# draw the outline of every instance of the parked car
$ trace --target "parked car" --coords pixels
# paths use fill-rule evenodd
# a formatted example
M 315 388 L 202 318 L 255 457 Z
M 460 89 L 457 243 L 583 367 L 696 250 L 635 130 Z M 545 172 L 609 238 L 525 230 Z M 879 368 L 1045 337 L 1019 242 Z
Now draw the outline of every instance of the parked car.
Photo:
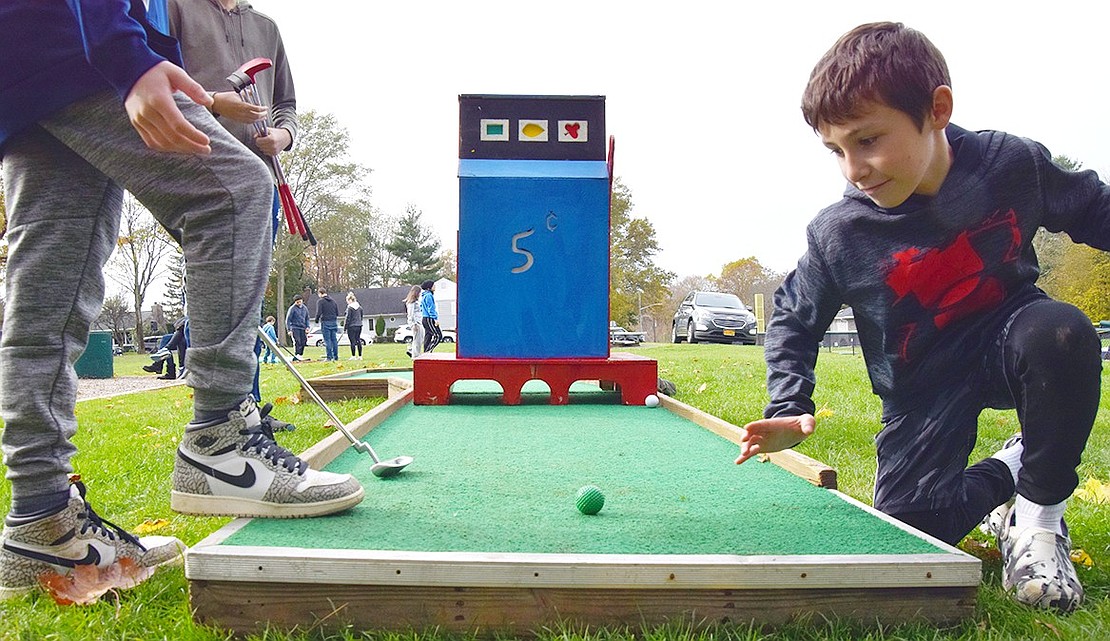
M 678 343 L 684 340 L 695 344 L 699 341 L 744 344 L 756 344 L 756 322 L 754 314 L 740 300 L 736 295 L 730 293 L 694 291 L 690 293 L 681 303 L 672 320 L 672 342 Z
M 611 345 L 624 346 L 636 346 L 643 342 L 646 335 L 642 332 L 631 332 L 612 323 L 609 328 L 609 341 Z
M 394 338 L 395 342 L 411 343 L 413 339 L 413 333 L 408 326 L 401 326 L 396 331 Z M 453 343 L 457 342 L 457 335 L 456 330 L 450 329 L 441 329 L 443 336 L 443 342 L 448 343 Z
M 307 344 L 322 347 L 324 346 L 323 336 L 319 327 L 308 329 L 307 336 Z M 364 323 L 360 339 L 360 343 L 364 346 L 373 340 L 373 329 L 368 330 L 368 326 Z M 340 326 L 337 332 L 339 346 L 350 346 L 350 340 L 344 328 Z

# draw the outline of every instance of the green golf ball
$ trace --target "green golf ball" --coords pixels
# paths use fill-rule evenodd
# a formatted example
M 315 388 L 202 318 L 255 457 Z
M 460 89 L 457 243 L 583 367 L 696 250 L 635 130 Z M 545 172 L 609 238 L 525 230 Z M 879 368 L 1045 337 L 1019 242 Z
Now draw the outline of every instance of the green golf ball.
M 604 505 L 605 499 L 604 495 L 598 487 L 593 485 L 585 485 L 577 492 L 576 505 L 577 509 L 584 514 L 589 515 L 597 514 L 601 510 Z

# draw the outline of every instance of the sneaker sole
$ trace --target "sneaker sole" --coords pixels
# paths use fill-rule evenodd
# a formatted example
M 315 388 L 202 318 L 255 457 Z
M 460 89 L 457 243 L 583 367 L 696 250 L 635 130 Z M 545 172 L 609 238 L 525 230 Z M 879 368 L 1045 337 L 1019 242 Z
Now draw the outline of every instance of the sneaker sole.
M 282 504 L 228 496 L 199 495 L 175 491 L 171 491 L 171 509 L 179 513 L 199 515 L 274 518 L 302 518 L 327 515 L 343 511 L 360 503 L 364 497 L 364 489 L 360 487 L 357 493 L 331 500 L 312 503 L 296 503 Z

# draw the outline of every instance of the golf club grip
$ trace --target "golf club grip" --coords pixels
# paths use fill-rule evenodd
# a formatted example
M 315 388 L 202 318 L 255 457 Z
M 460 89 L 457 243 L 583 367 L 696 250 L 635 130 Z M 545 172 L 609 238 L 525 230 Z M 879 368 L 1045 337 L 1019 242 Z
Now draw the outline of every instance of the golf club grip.
M 279 184 L 278 190 L 280 203 L 290 235 L 296 235 L 296 224 L 294 220 L 292 211 L 286 199 L 286 194 L 281 189 Z
M 324 411 L 332 421 L 335 426 L 357 450 L 369 454 L 376 464 L 381 461 L 369 445 L 356 439 L 315 390 L 280 350 L 276 344 L 265 332 L 262 328 L 258 327 L 257 332 L 260 339 L 273 353 L 279 357 L 287 368 L 308 392 L 313 399 Z
M 288 184 L 284 182 L 278 185 L 279 192 L 282 196 L 283 202 L 288 202 L 291 217 L 294 224 L 291 232 L 300 235 L 302 239 L 307 240 L 307 234 L 304 227 L 303 217 L 297 207 Z

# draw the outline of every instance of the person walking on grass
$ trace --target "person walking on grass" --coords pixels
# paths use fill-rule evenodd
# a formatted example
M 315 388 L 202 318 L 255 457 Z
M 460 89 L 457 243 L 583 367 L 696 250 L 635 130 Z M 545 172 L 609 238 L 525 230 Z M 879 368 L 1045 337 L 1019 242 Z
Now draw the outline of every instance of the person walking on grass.
M 434 297 L 434 281 L 428 280 L 421 284 L 422 291 L 420 301 L 420 308 L 425 336 L 423 351 L 427 353 L 432 352 L 442 339 L 442 333 L 439 326 L 437 309 Z
M 953 546 L 981 522 L 996 535 L 1002 558 L 1002 584 L 1018 602 L 1068 613 L 1082 604 L 1083 590 L 1069 555 L 1071 543 L 1064 517 L 1067 500 L 1078 485 L 1077 470 L 1100 403 L 1100 344 L 1090 319 L 1072 305 L 1053 300 L 1037 287 L 1038 265 L 1032 239 L 1039 228 L 1067 232 L 1074 241 L 1110 250 L 1110 188 L 1092 171 L 1069 171 L 1057 165 L 1042 144 L 998 131 L 969 131 L 952 124 L 954 96 L 944 57 L 924 35 L 897 22 L 864 24 L 843 36 L 815 66 L 801 101 L 804 118 L 837 160 L 848 185 L 842 199 L 821 212 L 809 225 L 807 251 L 779 288 L 765 341 L 769 397 L 763 419 L 744 425 L 738 464 L 758 454 L 792 448 L 815 433 L 813 390 L 818 342 L 844 303 L 853 308 L 872 386 L 883 402 L 883 429 L 878 435 L 874 507 Z M 993 455 L 966 467 L 976 441 L 979 415 L 984 408 L 1015 408 L 1022 428 Z
M 362 348 L 361 333 L 363 325 L 363 311 L 354 293 L 350 292 L 346 295 L 347 307 L 345 313 L 345 318 L 344 325 L 350 344 L 351 356 L 349 360 L 362 360 Z
M 0 0 L 0 112 L 0 143 L 9 241 L 3 335 L 0 339 L 0 414 L 5 425 L 0 440 L 12 501 L 0 535 L 0 600 L 35 590 L 45 575 L 112 569 L 126 571 L 133 586 L 159 566 L 181 561 L 184 544 L 173 536 L 136 536 L 100 517 L 91 506 L 84 483 L 74 478 L 77 376 L 73 365 L 83 352 L 105 293 L 103 269 L 116 246 L 124 189 L 132 193 L 166 229 L 183 230 L 183 251 L 190 264 L 190 336 L 188 384 L 193 388 L 193 416 L 178 444 L 171 481 L 170 508 L 182 513 L 224 516 L 305 517 L 343 511 L 361 502 L 364 490 L 351 475 L 320 472 L 274 442 L 250 396 L 257 320 L 270 264 L 269 218 L 272 193 L 267 166 L 223 129 L 208 111 L 212 98 L 182 70 L 177 42 L 148 25 L 144 2 L 33 2 Z M 35 296 L 42 283 L 50 283 L 61 313 L 40 314 Z M 83 460 L 81 475 L 108 484 L 127 481 L 100 477 L 96 461 Z

